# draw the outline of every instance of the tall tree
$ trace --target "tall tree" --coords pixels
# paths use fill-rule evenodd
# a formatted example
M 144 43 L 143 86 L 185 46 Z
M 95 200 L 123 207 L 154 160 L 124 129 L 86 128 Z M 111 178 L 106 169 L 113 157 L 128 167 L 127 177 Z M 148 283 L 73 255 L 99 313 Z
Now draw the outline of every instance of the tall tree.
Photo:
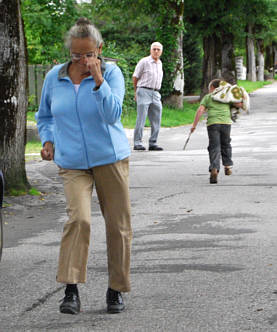
M 248 22 L 246 30 L 247 34 L 246 39 L 247 59 L 247 79 L 251 81 L 256 81 L 256 65 L 255 46 L 255 36 L 253 24 L 249 23 Z
M 234 71 L 234 36 L 233 32 L 223 30 L 221 36 L 221 74 L 223 78 L 227 81 L 232 84 L 235 84 L 236 82 Z
M 173 107 L 182 108 L 183 104 L 183 89 L 184 85 L 183 64 L 183 51 L 182 47 L 183 33 L 183 20 L 184 0 L 155 0 L 151 1 L 143 0 L 139 1 L 135 0 L 103 0 L 102 4 L 106 3 L 106 5 L 110 6 L 112 5 L 123 10 L 126 10 L 131 7 L 133 11 L 133 14 L 139 16 L 141 12 L 151 16 L 156 28 L 155 35 L 157 40 L 163 44 L 163 53 L 162 57 L 164 72 L 164 76 L 162 88 L 162 93 L 163 99 Z M 147 45 L 149 50 L 150 45 Z
M 245 23 L 246 27 L 246 39 L 247 61 L 247 79 L 254 81 L 257 79 L 256 65 L 258 62 L 258 80 L 264 80 L 264 51 L 265 45 L 272 43 L 276 35 L 276 26 L 277 4 L 277 0 L 250 0 L 244 4 L 243 15 L 242 19 Z M 257 51 L 257 58 L 255 52 L 255 44 Z
M 218 52 L 219 54 L 218 46 L 220 42 L 216 34 L 211 34 L 203 37 L 203 47 L 204 53 L 202 71 L 202 82 L 201 86 L 202 90 L 201 94 L 202 96 L 208 92 L 208 86 L 210 81 L 217 76 L 218 71 L 219 67 L 218 60 Z
M 2 160 L 2 165 L 7 191 L 12 188 L 25 189 L 29 186 L 27 180 L 25 169 L 25 158 L 26 124 L 27 90 L 26 52 L 23 26 L 20 8 L 20 0 L 0 1 L 0 23 L 1 25 L 0 32 L 0 93 L 1 97 L 0 102 L 0 156 Z
M 185 21 L 186 21 L 193 25 L 194 29 L 202 36 L 204 57 L 203 56 L 202 95 L 207 94 L 208 83 L 214 78 L 220 74 L 227 78 L 234 77 L 235 68 L 233 58 L 233 43 L 235 33 L 239 33 L 242 28 L 242 24 L 240 16 L 242 5 L 246 0 L 241 0 L 239 3 L 235 0 L 224 0 L 220 1 L 216 0 L 207 1 L 197 0 L 185 0 L 184 17 Z
M 185 23 L 185 29 L 183 39 L 183 48 L 184 70 L 184 79 L 185 83 L 184 90 L 184 94 L 189 94 L 194 93 L 197 89 L 198 91 L 201 84 L 202 62 L 202 48 L 201 46 L 202 40 L 199 35 L 194 29 L 192 25 Z
M 257 53 L 258 67 L 257 80 L 260 81 L 264 81 L 264 40 L 262 39 L 257 39 Z
M 183 68 L 183 22 L 184 0 L 174 0 L 172 1 L 160 1 L 158 6 L 159 10 L 159 16 L 158 21 L 160 26 L 157 32 L 157 38 L 160 40 L 164 47 L 163 53 L 164 73 L 163 86 L 162 91 L 164 102 L 170 106 L 177 108 L 183 108 L 184 77 Z
M 276 41 L 274 41 L 272 42 L 273 52 L 273 66 L 274 70 L 277 70 L 277 45 Z

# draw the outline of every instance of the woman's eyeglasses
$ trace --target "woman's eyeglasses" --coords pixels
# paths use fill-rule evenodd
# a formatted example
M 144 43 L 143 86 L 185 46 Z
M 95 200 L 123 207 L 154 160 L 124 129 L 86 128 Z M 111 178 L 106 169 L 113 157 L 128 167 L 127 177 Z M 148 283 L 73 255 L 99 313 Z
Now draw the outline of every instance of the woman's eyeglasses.
M 76 61 L 76 62 L 81 60 L 83 58 L 93 58 L 97 57 L 97 54 L 94 52 L 90 52 L 86 54 L 72 53 L 71 56 L 72 61 Z

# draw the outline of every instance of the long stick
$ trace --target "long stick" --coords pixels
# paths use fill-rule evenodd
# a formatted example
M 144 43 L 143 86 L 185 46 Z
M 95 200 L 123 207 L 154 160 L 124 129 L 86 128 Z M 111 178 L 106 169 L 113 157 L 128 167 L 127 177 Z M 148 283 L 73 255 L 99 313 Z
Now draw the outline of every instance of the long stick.
M 183 148 L 184 151 L 189 141 L 191 134 L 191 132 L 190 132 L 188 137 Z

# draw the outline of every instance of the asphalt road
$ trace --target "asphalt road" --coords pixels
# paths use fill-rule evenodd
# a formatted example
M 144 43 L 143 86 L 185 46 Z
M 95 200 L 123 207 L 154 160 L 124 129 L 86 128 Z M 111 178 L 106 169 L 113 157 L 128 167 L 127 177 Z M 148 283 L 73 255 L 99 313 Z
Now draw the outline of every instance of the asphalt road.
M 228 177 L 221 171 L 218 185 L 209 185 L 206 123 L 201 123 L 191 138 L 186 150 L 181 150 L 189 132 L 189 126 L 161 130 L 159 144 L 166 149 L 161 152 L 132 152 L 130 168 L 130 181 L 134 238 L 132 250 L 132 292 L 124 295 L 127 308 L 121 315 L 107 315 L 105 309 L 105 294 L 107 286 L 107 275 L 104 224 L 95 193 L 93 199 L 91 250 L 88 267 L 88 282 L 80 287 L 82 311 L 78 316 L 63 315 L 58 312 L 59 301 L 63 296 L 63 286 L 55 282 L 55 277 L 59 245 L 63 224 L 66 219 L 61 182 L 55 164 L 47 162 L 29 162 L 27 168 L 30 182 L 45 194 L 40 197 L 6 198 L 4 213 L 5 246 L 0 268 L 0 331 L 169 331 L 204 332 L 277 331 L 277 226 L 276 222 L 277 180 L 277 158 L 276 103 L 277 83 L 254 92 L 251 97 L 251 111 L 249 115 L 242 114 L 239 119 L 232 127 L 232 139 L 234 167 L 232 176 Z M 131 143 L 133 131 L 127 131 Z M 145 130 L 145 140 L 149 135 L 149 130 Z

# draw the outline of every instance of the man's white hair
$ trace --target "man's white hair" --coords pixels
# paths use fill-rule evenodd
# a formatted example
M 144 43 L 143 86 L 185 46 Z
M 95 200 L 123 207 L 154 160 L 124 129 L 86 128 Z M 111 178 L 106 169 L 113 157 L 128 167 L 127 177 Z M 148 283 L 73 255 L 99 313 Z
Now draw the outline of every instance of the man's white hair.
M 161 43 L 157 42 L 153 42 L 151 45 L 151 48 L 149 49 L 155 48 L 153 47 L 157 46 L 162 49 L 160 50 L 163 50 L 163 45 Z

